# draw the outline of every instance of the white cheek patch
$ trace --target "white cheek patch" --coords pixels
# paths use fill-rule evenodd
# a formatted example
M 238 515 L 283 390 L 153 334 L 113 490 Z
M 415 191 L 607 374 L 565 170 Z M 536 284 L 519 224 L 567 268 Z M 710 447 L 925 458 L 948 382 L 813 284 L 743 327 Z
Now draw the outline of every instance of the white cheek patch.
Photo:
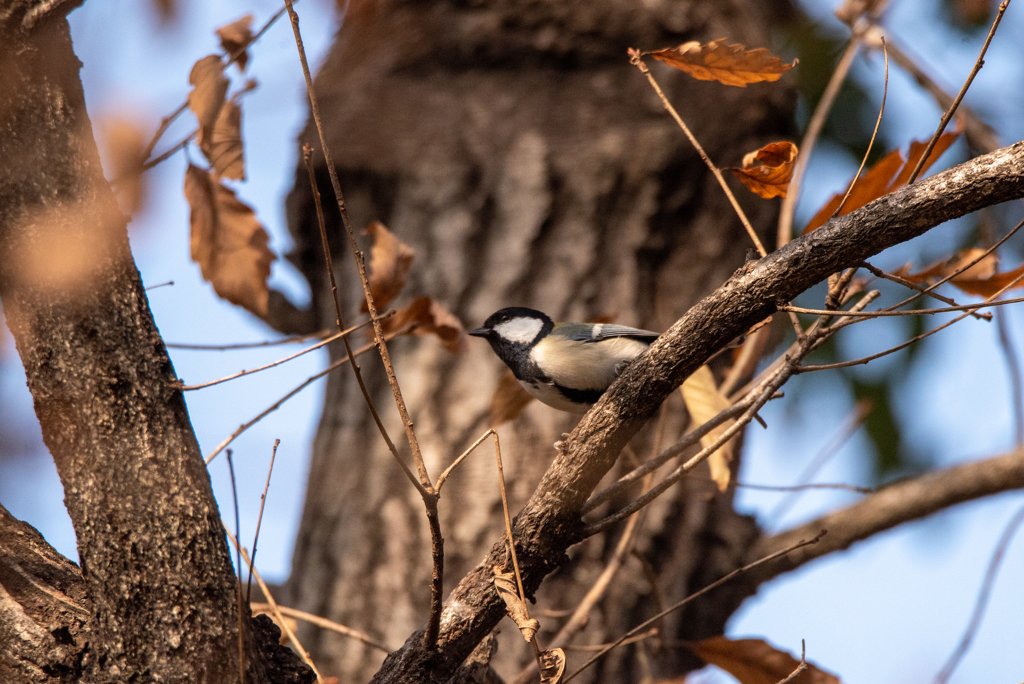
M 518 343 L 529 343 L 533 341 L 541 330 L 543 326 L 543 321 L 533 318 L 519 317 L 500 324 L 494 327 L 494 331 L 507 340 Z

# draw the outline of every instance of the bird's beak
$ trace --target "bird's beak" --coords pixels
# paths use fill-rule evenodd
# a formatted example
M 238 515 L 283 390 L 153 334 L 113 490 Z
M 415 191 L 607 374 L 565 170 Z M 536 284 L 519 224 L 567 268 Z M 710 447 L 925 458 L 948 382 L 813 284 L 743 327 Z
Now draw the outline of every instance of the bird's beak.
M 482 327 L 468 331 L 467 335 L 473 336 L 487 338 L 492 329 Z

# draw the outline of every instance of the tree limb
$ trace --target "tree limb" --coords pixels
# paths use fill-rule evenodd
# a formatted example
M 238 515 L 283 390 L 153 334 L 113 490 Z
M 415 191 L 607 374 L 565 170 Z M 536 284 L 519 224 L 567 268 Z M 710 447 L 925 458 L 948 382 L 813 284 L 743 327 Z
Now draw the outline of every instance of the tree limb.
M 1024 142 L 969 161 L 836 219 L 738 271 L 724 285 L 692 308 L 636 360 L 574 429 L 532 497 L 516 519 L 514 534 L 526 592 L 533 593 L 544 577 L 564 562 L 566 550 L 580 538 L 580 508 L 631 437 L 644 425 L 668 395 L 717 350 L 775 311 L 776 307 L 830 276 L 886 249 L 924 233 L 939 224 L 985 207 L 1024 196 Z M 491 567 L 505 564 L 505 544 L 498 542 L 485 560 L 464 578 L 449 597 L 442 619 L 443 629 L 435 652 L 422 649 L 420 633 L 412 635 L 403 647 L 388 657 L 373 682 L 443 682 L 503 616 L 503 606 L 491 584 Z
M 104 178 L 86 107 L 67 21 L 59 12 L 30 25 L 0 13 L 0 297 L 26 373 L 44 440 L 55 461 L 76 535 L 81 562 L 80 587 L 88 600 L 88 635 L 82 625 L 49 631 L 39 628 L 32 610 L 18 601 L 17 580 L 44 588 L 16 558 L 1 568 L 0 613 L 24 626 L 35 647 L 16 666 L 59 681 L 151 681 L 230 682 L 239 679 L 243 665 L 250 684 L 272 681 L 271 642 L 250 627 L 247 608 L 242 620 L 235 600 L 236 583 L 212 489 L 170 359 L 159 335 L 129 247 L 126 223 Z M 239 630 L 243 632 L 246 663 L 239 663 Z M 47 668 L 35 661 L 49 652 L 54 658 Z
M 773 565 L 758 570 L 754 575 L 756 582 L 761 583 L 827 554 L 849 548 L 854 543 L 906 522 L 922 518 L 952 505 L 1009 490 L 1024 488 L 1024 448 L 1003 455 L 957 466 L 895 483 L 849 507 L 795 528 L 761 540 L 750 549 L 750 558 L 757 558 L 786 547 L 805 535 L 825 529 L 829 532 L 815 547 L 802 548 Z

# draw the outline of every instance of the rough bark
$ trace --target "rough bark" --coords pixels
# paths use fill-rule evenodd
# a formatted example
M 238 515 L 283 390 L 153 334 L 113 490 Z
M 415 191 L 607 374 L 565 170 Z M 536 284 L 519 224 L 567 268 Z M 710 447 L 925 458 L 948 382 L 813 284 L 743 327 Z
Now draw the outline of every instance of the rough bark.
M 82 573 L 69 607 L 87 606 L 90 614 L 86 630 L 77 611 L 69 623 L 37 631 L 31 601 L 19 604 L 17 578 L 31 577 L 7 562 L 5 578 L 15 577 L 14 587 L 4 582 L 4 611 L 17 616 L 38 648 L 17 665 L 28 680 L 105 681 L 228 682 L 239 678 L 238 614 L 234 575 L 217 507 L 174 371 L 153 321 L 141 280 L 130 253 L 126 225 L 103 175 L 88 116 L 66 20 L 60 12 L 37 17 L 21 2 L 0 7 L 0 217 L 0 297 L 26 373 L 45 442 L 55 461 L 78 542 Z M 248 626 L 244 630 L 250 681 L 269 681 Z M 73 574 L 71 564 L 54 562 L 58 585 Z M 49 669 L 36 658 L 52 654 Z
M 353 4 L 337 42 L 317 78 L 318 93 L 350 214 L 358 228 L 378 218 L 418 251 L 409 284 L 398 306 L 421 294 L 433 295 L 471 327 L 505 304 L 532 305 L 563 321 L 615 315 L 618 322 L 661 330 L 741 265 L 750 244 L 722 193 L 626 55 L 627 47 L 653 48 L 726 36 L 749 45 L 769 45 L 768 26 L 783 4 L 671 2 L 661 6 L 590 0 L 574 2 L 382 2 Z M 399 644 L 426 620 L 431 553 L 421 504 L 387 453 L 347 370 L 329 383 L 289 588 L 296 607 L 372 632 L 388 643 Z M 427 338 L 391 344 L 399 376 L 431 472 L 435 475 L 488 427 L 487 405 L 504 368 L 484 344 L 456 358 Z M 729 497 L 709 498 L 706 483 L 691 483 L 676 490 L 650 511 L 635 545 L 657 575 L 658 591 L 665 600 L 677 599 L 732 568 L 754 537 L 754 523 L 733 513 Z M 793 91 L 786 83 L 741 89 L 701 83 L 655 66 L 660 80 L 714 159 L 726 165 L 789 130 Z M 446 554 L 446 591 L 485 554 L 502 525 L 493 456 L 486 447 L 458 468 L 440 502 Z M 536 404 L 500 429 L 513 510 L 524 503 L 554 456 L 551 444 L 577 420 Z M 333 322 L 306 173 L 300 168 L 290 203 L 290 222 L 298 247 L 293 257 L 310 281 L 320 326 Z M 632 557 L 582 638 L 598 642 L 649 614 L 655 602 L 639 561 Z M 575 569 L 550 579 L 541 598 L 544 608 L 572 608 L 614 547 L 618 531 L 574 549 Z M 333 634 L 305 627 L 302 638 L 326 673 L 366 681 L 380 664 L 380 655 Z M 344 310 L 354 316 L 361 294 L 334 215 L 331 225 Z M 667 620 L 670 638 L 697 638 L 719 632 L 730 609 Z M 394 440 L 403 432 L 377 361 L 363 363 L 365 375 Z M 532 656 L 516 632 L 506 630 L 496 657 L 502 673 L 514 672 Z M 639 677 L 633 651 L 608 662 L 599 676 L 625 681 Z M 775 217 L 775 204 L 739 195 L 758 228 L 766 232 Z M 661 653 L 654 672 L 679 672 L 687 656 L 678 650 Z M 685 421 L 677 404 L 668 423 L 667 439 L 677 435 Z M 644 455 L 652 439 L 646 434 L 633 445 Z M 312 127 L 302 138 L 320 148 Z M 324 197 L 332 194 L 322 168 Z

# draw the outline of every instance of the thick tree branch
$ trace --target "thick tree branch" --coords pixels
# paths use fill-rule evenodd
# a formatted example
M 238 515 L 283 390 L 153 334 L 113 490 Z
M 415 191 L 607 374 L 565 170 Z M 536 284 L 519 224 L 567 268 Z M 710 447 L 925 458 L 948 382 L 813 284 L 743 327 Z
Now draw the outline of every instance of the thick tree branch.
M 126 224 L 106 183 L 93 137 L 66 20 L 59 14 L 42 19 L 29 30 L 16 23 L 0 21 L 0 295 L 26 374 L 45 442 L 55 461 L 78 542 L 82 583 L 90 612 L 87 639 L 66 628 L 53 635 L 39 630 L 35 654 L 53 650 L 55 660 L 40 672 L 55 679 L 79 680 L 65 668 L 63 652 L 81 655 L 73 664 L 88 681 L 230 682 L 241 677 L 237 636 L 243 624 L 248 682 L 270 682 L 271 672 L 260 656 L 264 644 L 237 615 L 235 579 L 212 489 L 172 366 L 155 325 L 129 247 Z M 23 625 L 32 626 L 31 612 L 18 602 L 5 580 L 3 610 L 12 616 L 24 611 Z M 12 560 L 13 579 L 30 577 Z
M 785 302 L 833 274 L 949 220 L 995 204 L 1024 196 L 1024 142 L 972 160 L 881 199 L 838 219 L 737 271 L 724 285 L 696 305 L 635 361 L 573 431 L 532 497 L 516 519 L 514 534 L 526 592 L 533 593 L 545 576 L 564 562 L 566 550 L 579 539 L 581 506 L 616 459 L 621 449 L 655 412 L 665 398 L 717 350 L 775 311 L 778 303 Z M 374 682 L 443 682 L 503 616 L 503 605 L 491 585 L 491 566 L 505 563 L 504 545 L 498 542 L 486 559 L 462 580 L 450 596 L 442 620 L 443 627 L 436 652 L 420 647 L 421 635 L 413 635 L 400 650 L 391 654 L 375 677 Z
M 827 554 L 848 548 L 854 543 L 905 522 L 922 518 L 952 505 L 1009 490 L 1024 488 L 1024 450 L 1017 450 L 997 457 L 965 464 L 895 483 L 851 506 L 798 527 L 762 540 L 751 548 L 750 558 L 757 558 L 786 547 L 810 532 L 825 529 L 829 532 L 814 548 L 802 548 L 775 564 L 755 572 L 755 581 L 761 583 Z

